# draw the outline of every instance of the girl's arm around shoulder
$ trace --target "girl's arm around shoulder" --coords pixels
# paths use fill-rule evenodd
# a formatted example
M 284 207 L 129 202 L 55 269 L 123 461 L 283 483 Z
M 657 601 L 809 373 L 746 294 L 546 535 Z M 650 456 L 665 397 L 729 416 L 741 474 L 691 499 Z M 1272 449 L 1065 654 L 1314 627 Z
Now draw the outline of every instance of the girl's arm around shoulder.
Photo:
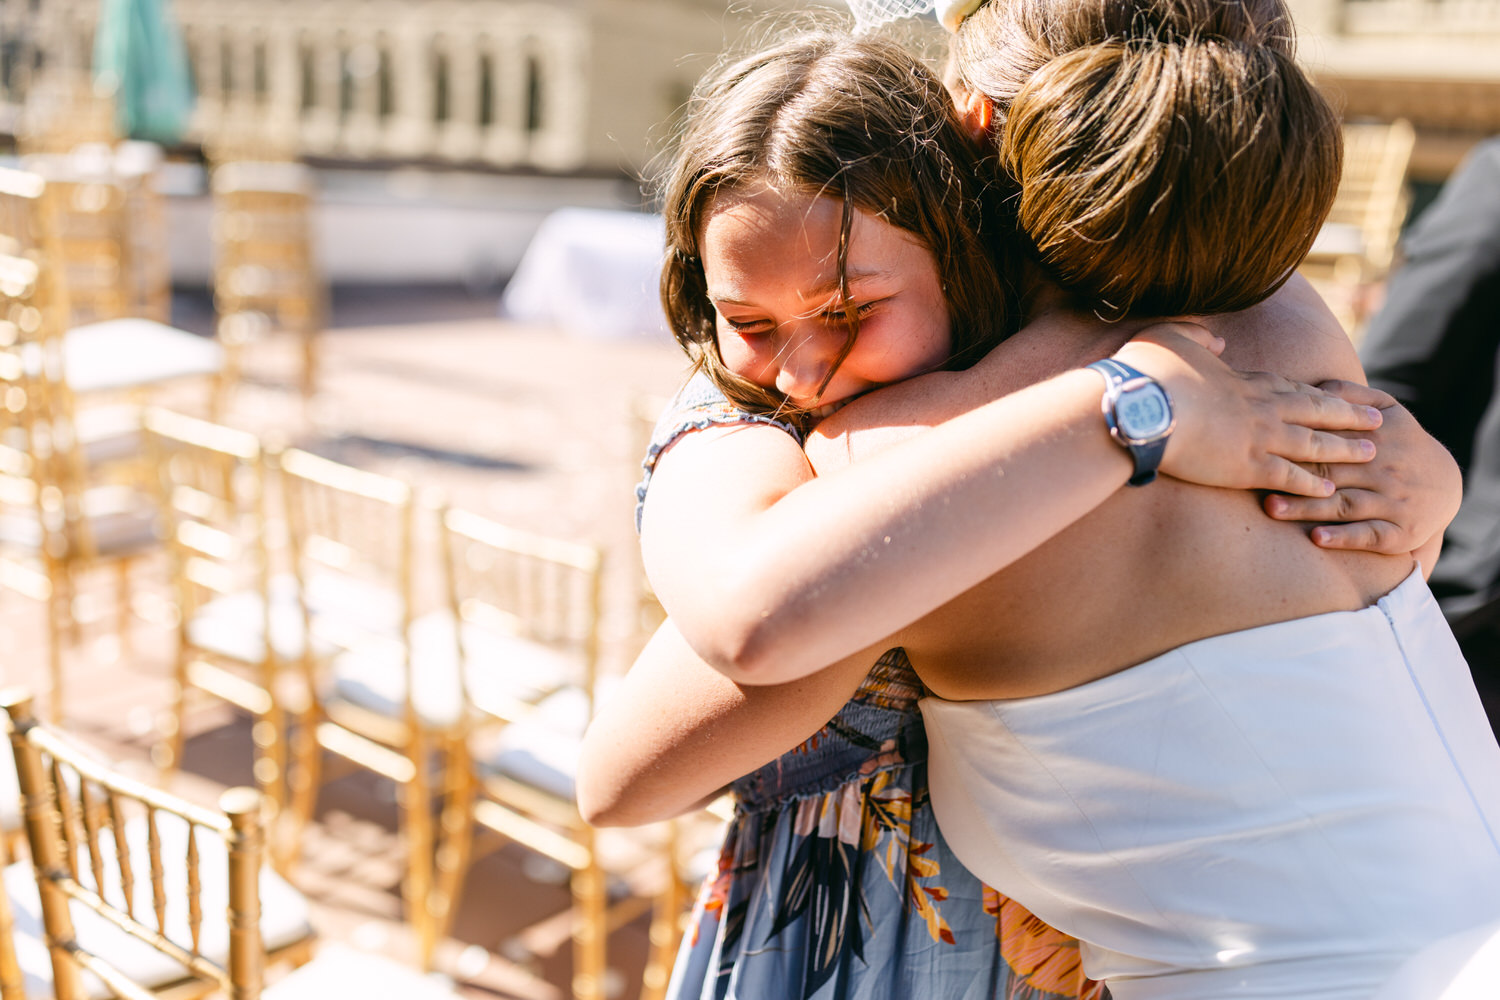
M 885 639 L 1023 556 L 1097 506 L 1128 479 L 1132 462 L 1110 439 L 1100 412 L 1103 381 L 1095 371 L 1071 370 L 1007 395 L 1040 364 L 1024 356 L 1012 369 L 987 358 L 969 372 L 939 373 L 870 393 L 832 416 L 808 444 L 818 477 L 789 435 L 763 426 L 725 427 L 686 435 L 660 457 L 645 503 L 641 538 L 648 576 L 688 643 L 715 668 L 744 683 L 776 683 L 801 677 Z M 1230 371 L 1205 349 L 1206 332 L 1166 333 L 1143 368 L 1166 381 L 1184 410 L 1163 470 L 1214 485 L 1318 491 L 1322 481 L 1292 462 L 1354 460 L 1354 443 L 1302 425 L 1366 428 L 1371 410 Z M 857 420 L 883 440 L 857 463 L 836 428 Z
M 1276 519 L 1321 522 L 1310 533 L 1315 544 L 1330 549 L 1366 550 L 1388 554 L 1410 553 L 1429 577 L 1440 553 L 1444 532 L 1457 512 L 1462 499 L 1462 473 L 1449 451 L 1419 425 L 1409 411 L 1383 392 L 1355 383 L 1335 381 L 1324 385 L 1348 399 L 1379 407 L 1384 415 L 1382 426 L 1370 434 L 1376 445 L 1375 459 L 1366 465 L 1327 465 L 1322 471 L 1339 487 L 1334 495 L 1323 499 L 1270 493 L 1265 500 L 1266 511 Z
M 1316 471 L 1334 482 L 1338 490 L 1328 498 L 1271 494 L 1264 507 L 1275 519 L 1324 522 L 1310 532 L 1314 542 L 1324 548 L 1371 551 L 1390 555 L 1411 553 L 1429 575 L 1440 551 L 1443 533 L 1457 511 L 1462 495 L 1462 475 L 1451 454 L 1388 394 L 1365 386 L 1365 375 L 1353 345 L 1315 290 L 1298 274 L 1276 296 L 1237 318 L 1254 323 L 1253 352 L 1246 350 L 1246 360 L 1318 384 L 1348 401 L 1381 409 L 1383 419 L 1380 428 L 1361 434 L 1374 442 L 1376 455 L 1371 463 L 1319 465 Z M 1228 330 L 1232 349 L 1242 331 Z
M 798 746 L 824 726 L 852 696 L 881 651 L 868 650 L 803 680 L 776 686 L 740 687 L 701 661 L 669 621 L 660 628 L 591 723 L 584 739 L 577 780 L 577 803 L 584 819 L 595 826 L 631 826 L 667 819 L 690 810 L 717 795 L 729 783 Z

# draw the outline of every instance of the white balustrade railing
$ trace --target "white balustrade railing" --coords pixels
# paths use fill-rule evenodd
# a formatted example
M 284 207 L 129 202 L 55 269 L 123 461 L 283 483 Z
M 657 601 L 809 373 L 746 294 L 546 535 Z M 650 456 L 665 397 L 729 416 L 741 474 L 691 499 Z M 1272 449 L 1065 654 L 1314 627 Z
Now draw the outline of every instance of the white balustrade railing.
M 199 98 L 189 137 L 210 140 L 226 133 L 249 132 L 305 155 L 392 160 L 430 159 L 565 172 L 585 165 L 584 115 L 589 90 L 586 23 L 577 9 L 541 2 L 489 0 L 175 0 L 174 9 L 188 48 Z M 29 86 L 30 46 L 50 68 L 82 71 L 89 63 L 98 0 L 0 0 L 0 47 L 14 39 L 14 84 L 0 73 L 0 107 L 8 105 L 12 119 Z
M 710 0 L 579 0 L 566 4 L 535 0 L 170 0 L 187 44 L 200 97 L 189 139 L 250 136 L 303 155 L 364 160 L 436 161 L 553 172 L 640 165 L 651 128 L 669 117 L 697 74 L 683 54 L 712 55 L 734 31 L 715 22 L 727 6 Z M 1290 0 L 1299 24 L 1314 42 L 1304 52 L 1338 57 L 1340 68 L 1378 77 L 1407 69 L 1429 76 L 1436 65 L 1445 77 L 1500 81 L 1500 61 L 1483 56 L 1500 43 L 1500 0 Z M 99 0 L 0 0 L 0 130 L 13 130 L 38 68 L 82 73 L 89 64 Z

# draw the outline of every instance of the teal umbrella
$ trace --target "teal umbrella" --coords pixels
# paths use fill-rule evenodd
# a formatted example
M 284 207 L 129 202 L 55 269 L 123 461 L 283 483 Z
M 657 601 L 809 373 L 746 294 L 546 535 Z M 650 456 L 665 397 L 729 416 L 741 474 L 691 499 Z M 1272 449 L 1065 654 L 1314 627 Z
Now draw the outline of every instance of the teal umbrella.
M 193 109 L 195 98 L 185 46 L 166 0 L 101 0 L 94 50 L 94 83 L 115 93 L 117 122 L 123 135 L 171 145 L 181 138 Z

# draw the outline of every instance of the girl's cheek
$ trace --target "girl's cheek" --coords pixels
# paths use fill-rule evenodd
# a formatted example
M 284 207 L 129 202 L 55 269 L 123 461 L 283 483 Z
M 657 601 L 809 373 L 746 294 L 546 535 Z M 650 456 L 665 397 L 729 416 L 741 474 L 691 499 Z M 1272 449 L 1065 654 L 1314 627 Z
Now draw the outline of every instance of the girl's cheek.
M 727 334 L 720 332 L 718 339 L 720 356 L 726 368 L 733 374 L 743 378 L 758 380 L 761 374 L 760 370 L 763 366 L 755 351 L 749 346 L 743 338 L 732 333 Z

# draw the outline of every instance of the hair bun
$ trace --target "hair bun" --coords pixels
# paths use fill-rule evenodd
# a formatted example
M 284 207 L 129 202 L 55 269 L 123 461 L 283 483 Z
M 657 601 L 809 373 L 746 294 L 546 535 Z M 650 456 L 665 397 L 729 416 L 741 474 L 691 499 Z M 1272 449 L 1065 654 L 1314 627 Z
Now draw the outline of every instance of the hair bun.
M 1306 254 L 1337 188 L 1341 161 L 1340 137 L 1333 111 L 1280 46 L 1228 43 L 1211 35 L 1187 35 L 1161 30 L 1077 48 L 1049 61 L 1023 87 L 1011 106 L 1000 146 L 1001 160 L 1019 187 L 1018 222 L 1046 269 L 1109 313 L 1164 315 L 1229 311 L 1250 306 L 1275 290 Z M 1200 0 L 1169 0 L 1167 8 Z

